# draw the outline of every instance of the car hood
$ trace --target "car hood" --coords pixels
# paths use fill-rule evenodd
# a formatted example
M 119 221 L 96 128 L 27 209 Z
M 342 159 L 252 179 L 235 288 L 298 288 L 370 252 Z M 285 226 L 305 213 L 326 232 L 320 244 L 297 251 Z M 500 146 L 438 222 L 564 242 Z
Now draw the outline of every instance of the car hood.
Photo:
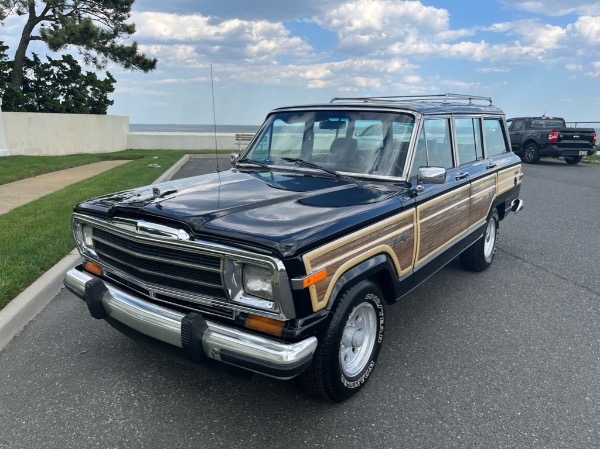
M 360 227 L 398 211 L 401 204 L 398 194 L 406 191 L 404 186 L 387 183 L 358 183 L 348 178 L 323 177 L 301 172 L 243 172 L 233 170 L 163 183 L 104 196 L 78 204 L 74 211 L 102 216 L 152 219 L 183 224 L 196 239 L 241 243 L 245 246 L 260 247 L 284 257 L 290 257 L 352 229 Z

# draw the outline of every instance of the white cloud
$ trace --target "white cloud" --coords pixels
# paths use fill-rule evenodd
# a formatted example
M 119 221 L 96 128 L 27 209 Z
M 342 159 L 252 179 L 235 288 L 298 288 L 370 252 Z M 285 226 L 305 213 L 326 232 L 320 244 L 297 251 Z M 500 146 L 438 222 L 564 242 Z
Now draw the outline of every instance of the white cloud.
M 390 49 L 394 52 L 406 54 L 417 54 L 429 51 L 433 42 L 446 41 L 457 39 L 463 36 L 473 34 L 473 30 L 451 30 L 449 26 L 449 14 L 447 10 L 424 5 L 419 1 L 360 0 L 346 2 L 329 10 L 321 17 L 313 18 L 314 22 L 337 33 L 339 39 L 338 48 L 350 54 L 384 54 Z
M 227 60 L 243 60 L 247 62 L 266 61 L 271 60 L 280 55 L 289 55 L 301 58 L 313 53 L 312 47 L 299 37 L 293 35 L 280 23 L 264 21 L 249 21 L 234 19 L 220 21 L 201 15 L 181 15 L 151 12 L 136 13 L 135 19 L 137 31 L 135 35 L 136 39 L 159 43 L 163 46 L 170 44 L 176 44 L 175 48 L 185 48 L 189 54 L 194 53 L 198 56 L 209 56 L 213 59 L 217 58 Z
M 506 67 L 482 67 L 484 68 L 480 68 L 476 69 L 476 72 L 481 73 L 505 73 L 510 72 L 510 68 Z
M 501 0 L 506 5 L 516 9 L 548 16 L 561 16 L 569 14 L 594 15 L 600 15 L 600 3 L 587 0 L 525 0 Z
M 587 16 L 583 16 L 578 18 L 576 22 L 567 26 L 565 31 L 574 39 L 584 41 L 581 43 L 591 45 L 600 46 L 600 16 L 595 17 Z
M 510 22 L 498 23 L 494 24 L 490 30 L 495 32 L 517 37 L 516 44 L 521 45 L 534 46 L 542 48 L 546 50 L 559 47 L 561 42 L 566 36 L 566 30 L 561 27 L 542 23 L 536 19 L 531 19 L 527 20 L 521 20 Z
M 596 61 L 591 63 L 592 69 L 588 74 L 589 76 L 596 77 L 600 77 L 600 61 Z

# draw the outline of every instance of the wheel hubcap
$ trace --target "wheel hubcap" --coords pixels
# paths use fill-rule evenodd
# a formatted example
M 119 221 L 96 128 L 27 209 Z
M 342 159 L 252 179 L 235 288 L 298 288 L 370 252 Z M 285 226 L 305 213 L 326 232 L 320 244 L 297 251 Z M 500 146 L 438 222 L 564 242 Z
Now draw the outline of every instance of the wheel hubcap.
M 488 223 L 486 230 L 485 237 L 484 252 L 484 256 L 488 261 L 490 260 L 494 250 L 496 235 L 496 221 L 492 218 Z
M 377 316 L 374 307 L 368 303 L 362 303 L 353 310 L 348 319 L 343 330 L 342 339 L 340 347 L 340 362 L 343 373 L 348 377 L 354 377 L 360 373 L 369 362 L 375 343 L 377 331 Z

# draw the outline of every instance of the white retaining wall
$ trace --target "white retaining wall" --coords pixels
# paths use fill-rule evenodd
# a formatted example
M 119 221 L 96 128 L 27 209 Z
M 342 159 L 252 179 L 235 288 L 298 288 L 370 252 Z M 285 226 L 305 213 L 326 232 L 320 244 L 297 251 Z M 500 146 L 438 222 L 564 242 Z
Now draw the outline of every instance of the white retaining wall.
M 81 153 L 105 153 L 133 149 L 198 150 L 206 149 L 215 150 L 215 135 L 211 133 L 173 133 L 129 132 L 129 118 L 125 116 L 100 115 L 2 112 L 0 103 L 0 156 L 19 155 L 61 155 Z M 247 143 L 242 144 L 240 148 L 236 143 L 234 133 L 216 133 L 217 149 L 237 151 L 245 149 Z
M 127 140 L 127 149 L 153 149 L 176 150 L 192 150 L 215 149 L 215 139 L 218 150 L 238 150 L 239 148 L 235 140 L 235 134 L 229 133 L 217 133 L 215 138 L 215 133 L 188 133 L 166 132 L 129 132 Z M 242 151 L 248 145 L 245 143 L 241 145 Z
M 24 113 L 16 112 L 2 112 L 7 148 L 11 155 L 62 155 L 80 153 L 101 153 L 121 151 L 127 149 L 127 137 L 129 130 L 129 118 L 125 116 L 119 116 L 79 114 Z

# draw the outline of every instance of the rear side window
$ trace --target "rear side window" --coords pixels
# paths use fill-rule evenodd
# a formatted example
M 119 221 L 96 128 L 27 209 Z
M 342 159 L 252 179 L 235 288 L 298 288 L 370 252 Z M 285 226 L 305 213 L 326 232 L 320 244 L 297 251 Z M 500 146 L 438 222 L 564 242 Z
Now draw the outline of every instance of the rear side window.
M 525 120 L 514 120 L 516 121 L 512 122 L 511 129 L 513 131 L 521 131 L 525 129 L 526 127 L 526 125 Z
M 562 120 L 544 119 L 532 119 L 531 124 L 531 128 L 541 129 L 556 128 L 560 128 L 564 127 L 564 124 Z
M 483 157 L 483 148 L 481 131 L 480 126 L 480 119 L 470 118 L 454 119 L 455 130 L 457 153 L 458 151 L 459 164 L 463 164 L 484 158 Z
M 508 145 L 501 119 L 489 119 L 484 119 L 484 125 L 483 129 L 486 152 L 486 156 L 490 157 L 505 153 L 508 149 Z

